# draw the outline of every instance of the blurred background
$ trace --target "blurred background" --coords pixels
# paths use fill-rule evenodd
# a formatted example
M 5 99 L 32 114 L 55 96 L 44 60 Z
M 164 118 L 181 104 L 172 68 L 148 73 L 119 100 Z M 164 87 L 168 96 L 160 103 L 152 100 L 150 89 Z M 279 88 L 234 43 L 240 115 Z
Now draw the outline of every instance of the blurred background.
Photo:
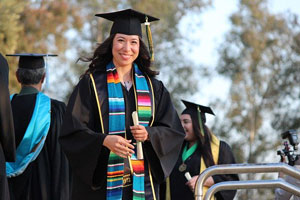
M 208 117 L 208 125 L 215 134 L 230 144 L 239 163 L 279 162 L 279 157 L 275 152 L 282 148 L 281 132 L 291 129 L 300 129 L 300 28 L 299 24 L 300 2 L 295 0 L 164 0 L 47 0 L 0 0 L 0 51 L 3 55 L 7 54 L 28 52 L 37 53 L 54 53 L 60 56 L 48 59 L 47 82 L 43 88 L 44 92 L 52 97 L 67 102 L 70 94 L 77 83 L 81 74 L 87 69 L 88 63 L 77 62 L 79 57 L 90 56 L 96 46 L 108 36 L 111 23 L 93 16 L 97 13 L 113 11 L 130 7 L 161 19 L 151 24 L 155 53 L 155 60 L 153 67 L 161 72 L 157 79 L 162 80 L 168 89 L 179 113 L 184 109 L 180 101 L 184 99 L 197 103 L 211 106 L 217 117 Z M 270 189 L 260 190 L 239 191 L 236 199 L 274 199 L 274 191 Z M 10 93 L 16 93 L 20 89 L 15 77 L 18 59 L 11 56 L 8 60 L 10 68 Z M 262 175 L 245 174 L 245 179 L 272 178 L 276 174 Z

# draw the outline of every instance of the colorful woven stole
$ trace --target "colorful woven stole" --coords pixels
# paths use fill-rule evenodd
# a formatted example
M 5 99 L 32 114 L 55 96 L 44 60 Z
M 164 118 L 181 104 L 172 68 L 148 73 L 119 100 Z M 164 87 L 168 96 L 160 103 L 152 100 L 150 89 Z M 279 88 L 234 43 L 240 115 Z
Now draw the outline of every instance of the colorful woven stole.
M 123 136 L 124 138 L 126 129 L 125 124 L 125 104 L 121 84 L 115 67 L 112 62 L 106 66 L 107 72 L 108 100 L 109 102 L 109 134 L 113 134 Z M 108 163 L 107 172 L 107 200 L 118 200 L 122 199 L 123 176 L 124 174 L 124 159 L 118 156 L 114 153 L 110 152 Z M 135 72 L 136 91 L 137 101 L 137 106 L 140 124 L 144 126 L 147 126 L 151 117 L 151 103 L 150 94 L 146 79 L 142 74 L 138 68 L 136 64 L 134 64 Z M 144 180 L 144 160 L 137 160 L 136 152 L 131 159 L 131 163 L 133 170 L 133 200 L 140 200 L 145 199 Z

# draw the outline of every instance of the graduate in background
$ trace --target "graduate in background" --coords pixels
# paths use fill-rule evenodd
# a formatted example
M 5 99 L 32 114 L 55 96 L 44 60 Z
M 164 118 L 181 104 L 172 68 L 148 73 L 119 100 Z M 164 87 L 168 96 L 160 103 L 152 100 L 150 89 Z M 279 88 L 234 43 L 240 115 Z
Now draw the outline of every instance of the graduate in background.
M 228 144 L 223 141 L 221 141 L 213 134 L 211 132 L 205 124 L 206 120 L 205 113 L 214 115 L 213 111 L 208 107 L 203 106 L 182 100 L 186 107 L 180 116 L 181 122 L 186 134 L 184 143 L 178 160 L 171 174 L 167 191 L 170 190 L 170 197 L 167 193 L 167 198 L 171 197 L 172 200 L 193 200 L 195 187 L 196 182 L 199 176 L 207 167 L 219 164 L 233 164 L 235 161 L 232 151 Z M 214 184 L 218 182 L 239 180 L 238 176 L 234 174 L 229 175 L 215 175 L 207 179 L 203 185 L 206 186 L 206 190 Z M 234 198 L 236 191 L 230 190 L 226 191 L 220 191 L 215 194 L 214 198 L 218 200 L 231 200 Z M 185 176 L 185 172 L 189 172 L 191 179 L 188 181 Z
M 111 13 L 97 14 L 99 16 L 114 22 L 109 37 L 96 49 L 92 58 L 86 60 L 91 62 L 88 69 L 75 88 L 70 98 L 62 128 L 61 144 L 70 162 L 73 172 L 73 187 L 72 199 L 106 200 L 119 199 L 158 199 L 159 185 L 171 172 L 177 160 L 184 137 L 184 132 L 180 124 L 179 118 L 168 93 L 162 82 L 155 79 L 156 72 L 150 69 L 151 57 L 142 39 L 141 23 L 154 21 L 158 19 L 131 9 Z M 135 145 L 137 141 L 142 142 L 144 159 L 138 159 Z M 132 115 L 133 111 L 138 111 L 139 126 L 133 124 Z
M 16 152 L 16 162 L 6 162 L 6 169 L 10 191 L 11 200 L 68 200 L 70 192 L 70 183 L 69 168 L 67 159 L 63 153 L 58 142 L 63 115 L 66 107 L 64 103 L 50 98 L 41 92 L 42 85 L 45 78 L 45 67 L 44 56 L 55 56 L 44 54 L 14 54 L 9 56 L 20 56 L 18 67 L 16 74 L 18 80 L 22 87 L 20 93 L 11 96 L 11 102 L 14 120 L 14 124 L 16 136 L 15 140 L 17 149 Z
M 9 200 L 9 190 L 6 175 L 6 167 L 5 162 L 8 161 L 12 162 L 15 161 L 15 140 L 13 120 L 10 102 L 9 98 L 8 81 L 8 65 L 6 60 L 0 52 L 0 110 L 0 200 Z

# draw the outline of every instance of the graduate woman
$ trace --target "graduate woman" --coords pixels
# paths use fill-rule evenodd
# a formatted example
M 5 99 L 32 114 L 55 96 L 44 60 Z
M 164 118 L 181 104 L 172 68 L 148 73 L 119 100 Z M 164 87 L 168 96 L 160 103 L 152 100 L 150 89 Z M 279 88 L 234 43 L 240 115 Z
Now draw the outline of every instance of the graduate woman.
M 169 183 L 166 188 L 170 189 L 170 194 L 167 194 L 167 198 L 171 197 L 172 200 L 194 200 L 194 191 L 196 182 L 200 173 L 202 173 L 207 167 L 219 164 L 229 164 L 236 163 L 231 149 L 228 144 L 223 141 L 221 141 L 213 134 L 210 131 L 205 124 L 206 120 L 205 113 L 212 114 L 214 115 L 213 111 L 208 107 L 203 106 L 182 100 L 186 107 L 186 108 L 182 113 L 180 117 L 182 125 L 185 131 L 185 141 L 182 147 L 181 153 L 177 162 L 171 174 Z M 206 188 L 205 191 L 211 186 L 216 183 L 224 181 L 229 181 L 238 180 L 238 175 L 215 175 L 210 177 L 203 183 Z M 214 199 L 221 200 L 230 200 L 234 198 L 236 191 L 230 190 L 226 191 L 222 191 L 215 194 Z M 185 175 L 188 172 L 192 178 L 188 181 Z
M 169 176 L 177 160 L 184 137 L 184 131 L 180 125 L 180 121 L 172 103 L 168 92 L 162 83 L 154 78 L 157 73 L 150 69 L 151 57 L 142 39 L 141 23 L 145 22 L 148 27 L 150 22 L 158 19 L 130 9 L 109 13 L 95 15 L 113 21 L 110 35 L 95 51 L 93 57 L 84 61 L 90 61 L 89 68 L 78 83 L 70 97 L 60 139 L 61 144 L 70 162 L 73 172 L 73 187 L 72 199 L 104 200 L 121 199 L 158 199 L 159 189 L 159 183 L 163 182 L 165 177 Z M 137 157 L 137 141 L 141 142 L 143 159 Z M 137 110 L 139 125 L 133 125 L 132 112 Z

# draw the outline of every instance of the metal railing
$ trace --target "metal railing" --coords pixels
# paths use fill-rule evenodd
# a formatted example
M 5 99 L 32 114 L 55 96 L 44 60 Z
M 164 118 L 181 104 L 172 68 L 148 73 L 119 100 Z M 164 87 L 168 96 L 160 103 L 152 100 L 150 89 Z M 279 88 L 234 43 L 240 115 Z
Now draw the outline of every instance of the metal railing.
M 295 168 L 284 163 L 269 163 L 265 164 L 240 164 L 220 165 L 216 165 L 208 168 L 202 172 L 197 181 L 195 188 L 195 200 L 203 200 L 203 185 L 205 180 L 209 177 L 216 174 L 229 174 L 252 173 L 268 173 L 281 172 L 291 176 L 297 179 L 300 179 L 300 170 L 295 169 Z M 248 180 L 246 181 L 231 181 L 219 183 L 212 186 L 207 192 L 206 197 L 213 195 L 215 192 L 226 189 L 226 190 L 231 189 L 251 189 L 260 188 L 264 187 L 269 188 L 279 187 L 292 193 L 296 195 L 300 195 L 300 188 L 290 184 L 284 181 L 276 180 Z

